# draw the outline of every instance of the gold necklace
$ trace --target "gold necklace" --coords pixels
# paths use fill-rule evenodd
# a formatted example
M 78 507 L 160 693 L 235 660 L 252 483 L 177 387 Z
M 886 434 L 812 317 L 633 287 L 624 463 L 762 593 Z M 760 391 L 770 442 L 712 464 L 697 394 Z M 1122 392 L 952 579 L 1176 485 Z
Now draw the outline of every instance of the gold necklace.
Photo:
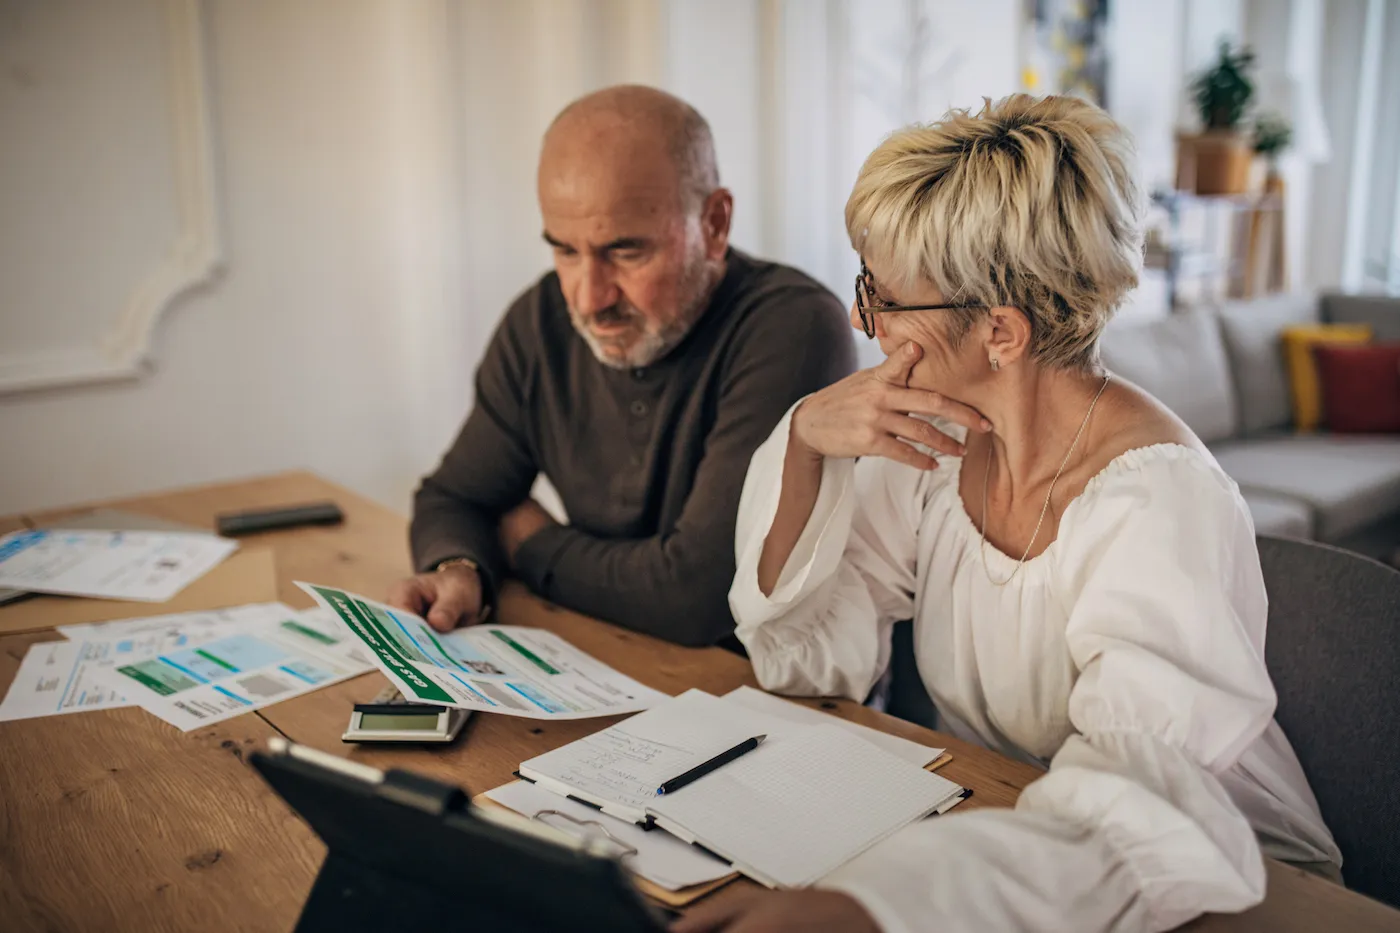
M 1004 580 L 999 581 L 994 578 L 987 564 L 986 553 L 986 529 L 988 522 L 987 502 L 989 481 L 994 445 L 990 443 L 984 475 L 980 531 L 981 541 L 980 551 L 984 572 L 991 583 L 996 586 L 1005 586 L 1011 582 L 1023 566 L 1039 534 L 1050 505 L 1054 487 L 1067 465 L 1090 419 L 1098 401 L 1109 383 L 1111 377 L 1106 375 L 1100 388 L 1091 403 L 1071 445 L 1051 482 L 1045 501 L 1031 539 L 1012 573 Z

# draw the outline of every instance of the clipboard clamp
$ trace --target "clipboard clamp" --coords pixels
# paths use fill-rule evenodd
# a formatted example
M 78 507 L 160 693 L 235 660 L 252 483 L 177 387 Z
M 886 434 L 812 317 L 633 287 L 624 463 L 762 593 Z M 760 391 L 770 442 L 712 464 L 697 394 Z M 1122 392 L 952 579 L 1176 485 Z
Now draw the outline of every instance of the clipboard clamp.
M 601 822 L 594 820 L 581 820 L 563 811 L 552 809 L 537 811 L 531 818 L 548 826 L 550 823 L 541 817 L 549 816 L 558 817 L 579 827 L 594 828 L 616 848 L 616 859 L 638 856 L 638 851 L 635 847 L 621 841 Z

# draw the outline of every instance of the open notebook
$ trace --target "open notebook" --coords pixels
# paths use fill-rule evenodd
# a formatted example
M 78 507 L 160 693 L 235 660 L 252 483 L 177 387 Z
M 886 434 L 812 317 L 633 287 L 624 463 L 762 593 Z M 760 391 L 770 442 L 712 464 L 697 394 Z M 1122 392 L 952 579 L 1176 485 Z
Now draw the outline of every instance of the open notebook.
M 799 723 L 693 690 L 620 723 L 521 764 L 519 774 L 541 787 L 600 808 L 604 813 L 644 825 L 653 825 L 719 855 L 739 871 L 772 888 L 808 886 L 900 828 L 961 799 L 962 788 L 837 725 Z M 768 738 L 755 750 L 675 792 L 657 796 L 658 785 L 750 737 L 764 733 Z

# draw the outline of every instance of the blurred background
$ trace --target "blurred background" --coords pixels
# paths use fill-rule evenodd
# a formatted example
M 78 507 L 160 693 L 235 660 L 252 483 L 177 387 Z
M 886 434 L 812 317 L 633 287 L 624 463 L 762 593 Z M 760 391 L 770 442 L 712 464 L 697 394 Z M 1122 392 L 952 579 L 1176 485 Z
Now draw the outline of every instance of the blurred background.
M 623 81 L 656 84 L 692 102 L 713 124 L 723 181 L 736 194 L 734 245 L 803 268 L 848 300 L 857 263 L 842 230 L 842 205 L 862 159 L 890 129 L 1019 90 L 1078 93 L 1101 103 L 1135 135 L 1154 208 L 1148 275 L 1123 314 L 1148 318 L 1197 303 L 1319 289 L 1400 293 L 1400 0 L 402 0 L 0 0 L 0 514 L 304 467 L 405 512 L 416 479 L 433 466 L 471 406 L 471 374 L 506 304 L 548 268 L 533 186 L 540 135 L 560 107 L 588 90 Z

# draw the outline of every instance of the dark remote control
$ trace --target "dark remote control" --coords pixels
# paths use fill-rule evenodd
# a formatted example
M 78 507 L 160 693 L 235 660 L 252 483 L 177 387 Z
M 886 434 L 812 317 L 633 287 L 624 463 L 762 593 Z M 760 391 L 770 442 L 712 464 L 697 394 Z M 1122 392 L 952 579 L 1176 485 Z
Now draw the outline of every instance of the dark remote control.
M 343 513 L 334 502 L 327 501 L 288 507 L 223 514 L 217 517 L 217 530 L 222 535 L 234 536 L 307 525 L 336 524 L 343 520 Z

